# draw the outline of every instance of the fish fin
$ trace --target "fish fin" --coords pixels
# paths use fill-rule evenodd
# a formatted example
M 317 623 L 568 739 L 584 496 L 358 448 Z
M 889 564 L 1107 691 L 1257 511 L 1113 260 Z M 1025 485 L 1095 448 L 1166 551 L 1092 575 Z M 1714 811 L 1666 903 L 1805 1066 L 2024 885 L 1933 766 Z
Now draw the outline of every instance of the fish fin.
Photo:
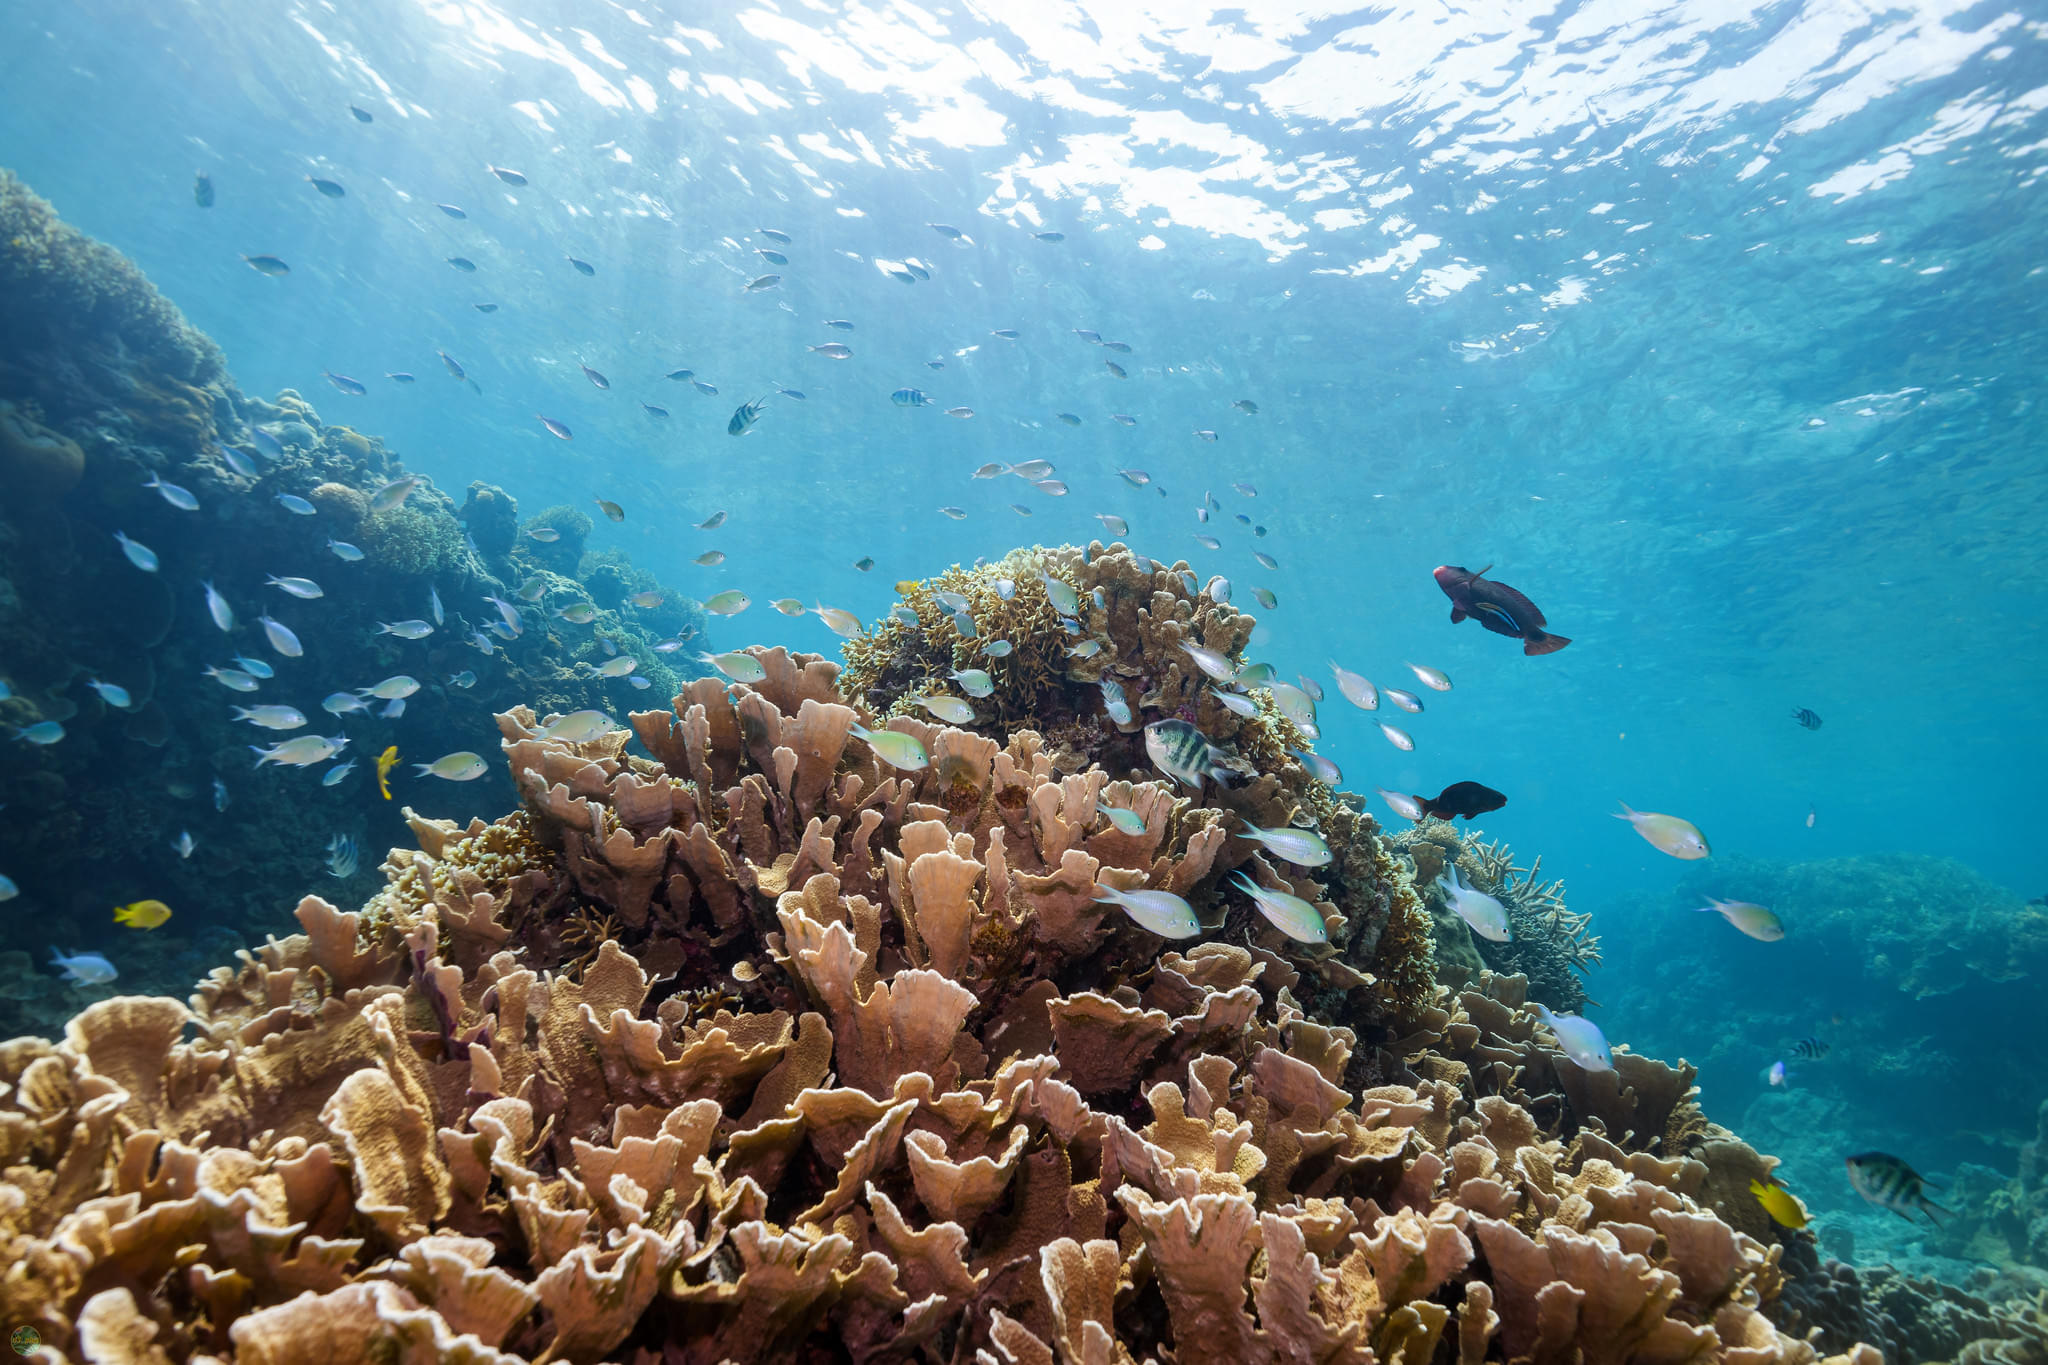
M 1454 605 L 1451 610 L 1450 617 L 1453 624 L 1460 623 L 1468 618 L 1468 613 L 1461 607 Z
M 1637 814 L 1624 802 L 1618 802 L 1622 808 L 1621 813 L 1610 813 L 1612 817 L 1627 820 L 1633 822 Z
M 1571 643 L 1571 638 L 1538 632 L 1532 637 L 1525 637 L 1524 655 L 1531 656 L 1544 655 L 1558 651 Z
M 1953 1211 L 1938 1205 L 1922 1197 L 1919 1201 L 1919 1207 L 1927 1212 L 1931 1223 L 1940 1225 L 1940 1220 L 1934 1216 L 1937 1212 L 1954 1217 Z

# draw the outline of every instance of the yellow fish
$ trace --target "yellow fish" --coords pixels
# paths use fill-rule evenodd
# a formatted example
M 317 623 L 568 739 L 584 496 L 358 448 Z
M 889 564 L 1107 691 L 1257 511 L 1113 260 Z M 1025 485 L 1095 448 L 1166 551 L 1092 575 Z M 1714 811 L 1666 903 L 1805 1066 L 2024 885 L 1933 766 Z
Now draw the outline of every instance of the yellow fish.
M 159 927 L 171 917 L 172 912 L 168 906 L 159 900 L 150 899 L 115 908 L 113 915 L 115 922 L 141 929 L 153 929 Z
M 1749 1183 L 1749 1189 L 1773 1221 L 1786 1228 L 1797 1229 L 1808 1225 L 1808 1215 L 1802 1203 L 1786 1189 L 1776 1184 L 1766 1185 L 1753 1178 Z
M 392 744 L 376 760 L 377 779 L 383 799 L 392 800 L 387 778 L 392 769 L 397 766 L 400 760 L 398 747 Z

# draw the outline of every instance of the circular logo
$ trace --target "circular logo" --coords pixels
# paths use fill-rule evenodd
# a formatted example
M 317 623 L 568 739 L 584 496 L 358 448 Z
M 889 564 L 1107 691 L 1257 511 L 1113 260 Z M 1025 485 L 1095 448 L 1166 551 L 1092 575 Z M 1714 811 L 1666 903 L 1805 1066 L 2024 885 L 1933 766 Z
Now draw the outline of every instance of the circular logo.
M 26 1357 L 40 1346 L 40 1336 L 35 1328 L 28 1326 L 14 1328 L 9 1337 L 10 1346 L 18 1355 Z

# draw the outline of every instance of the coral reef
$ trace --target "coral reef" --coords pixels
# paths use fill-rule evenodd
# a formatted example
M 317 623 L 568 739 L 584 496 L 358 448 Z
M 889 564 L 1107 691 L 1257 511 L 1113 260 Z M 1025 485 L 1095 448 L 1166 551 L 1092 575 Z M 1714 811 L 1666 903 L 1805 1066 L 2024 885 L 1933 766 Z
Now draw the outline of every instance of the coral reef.
M 223 376 L 224 361 L 216 345 L 186 324 L 182 315 L 125 256 L 71 227 L 11 172 L 0 168 L 0 300 L 4 300 L 8 350 L 88 356 L 107 364 L 116 354 L 125 358 L 124 369 L 139 359 L 158 372 L 187 385 L 205 385 Z
M 1966 1163 L 1959 1166 L 1943 1202 L 1955 1214 L 1938 1229 L 1934 1243 L 1947 1254 L 1963 1259 L 2029 1265 L 2048 1273 L 2048 1099 L 2037 1110 L 2034 1134 L 2017 1149 L 2017 1171 L 2010 1178 L 1989 1167 Z
M 677 593 L 646 614 L 609 595 L 595 621 L 577 626 L 525 605 L 514 637 L 486 596 L 516 601 L 509 547 L 518 509 L 503 491 L 489 490 L 493 527 L 507 528 L 498 562 L 467 546 L 454 503 L 425 479 L 398 505 L 373 511 L 372 496 L 407 470 L 376 437 L 327 421 L 303 395 L 287 390 L 271 402 L 239 392 L 217 354 L 123 257 L 66 227 L 11 176 L 0 180 L 0 592 L 0 721 L 17 728 L 54 720 L 66 731 L 57 744 L 0 743 L 8 819 L 0 827 L 0 869 L 20 884 L 0 947 L 26 953 L 30 972 L 51 947 L 104 947 L 122 972 L 119 982 L 89 991 L 0 986 L 0 1031 L 56 1031 L 76 1008 L 119 989 L 180 990 L 202 966 L 181 952 L 202 941 L 217 961 L 219 929 L 241 944 L 258 942 L 307 886 L 328 881 L 322 850 L 337 832 L 377 848 L 405 835 L 397 810 L 377 802 L 364 771 L 329 789 L 317 773 L 253 768 L 248 745 L 269 735 L 232 720 L 231 704 L 292 704 L 324 734 L 347 733 L 358 761 L 393 745 L 419 760 L 472 746 L 514 698 L 565 709 L 627 707 L 642 689 L 594 670 L 615 651 L 634 655 L 651 696 L 671 695 L 695 671 L 689 654 L 661 655 L 651 648 L 664 632 L 702 633 L 703 614 Z M 325 715 L 320 700 L 403 673 L 422 684 L 401 715 Z M 145 896 L 171 904 L 173 921 L 148 935 L 107 931 L 112 906 Z M 461 788 L 439 784 L 443 812 L 503 810 L 514 794 L 496 777 Z M 242 654 L 270 663 L 257 693 L 231 692 L 202 674 Z M 302 655 L 276 655 L 255 618 L 267 612 L 298 633 Z M 564 576 L 557 602 L 609 591 L 631 569 L 608 564 L 594 588 Z M 268 584 L 271 574 L 311 578 L 325 593 L 303 602 Z M 205 608 L 201 583 L 212 582 L 236 614 L 225 635 Z M 418 619 L 436 625 L 421 641 L 380 632 L 380 623 Z M 88 688 L 92 679 L 126 690 L 125 707 Z M 167 501 L 152 479 L 189 494 L 196 510 Z M 125 556 L 116 531 L 140 545 L 152 570 Z M 195 842 L 189 859 L 171 848 L 188 831 Z
M 1848 1152 L 1873 1148 L 1911 1155 L 1917 1169 L 1939 1173 L 1963 1161 L 2011 1170 L 2016 1151 L 2037 1135 L 2039 1040 L 2048 1024 L 2038 984 L 2048 973 L 2048 913 L 1952 859 L 1900 854 L 1782 863 L 1733 855 L 1687 870 L 1674 894 L 1646 903 L 1602 908 L 1602 921 L 1644 926 L 1607 944 L 1600 994 L 1613 1028 L 1653 1053 L 1685 1051 L 1749 1137 L 1782 1152 L 1817 1214 L 1862 1215 L 1867 1209 L 1839 1179 L 1840 1161 Z M 1756 944 L 1711 916 L 1692 913 L 1711 896 L 1768 905 L 1785 924 L 1783 941 Z M 1788 1062 L 1789 1085 L 1769 1088 L 1761 1075 L 1776 1060 Z M 1879 1211 L 1877 1221 L 1894 1238 L 1914 1233 L 1911 1226 Z M 1793 1050 L 1808 1038 L 1826 1047 L 1825 1055 L 1807 1060 Z M 1930 1130 L 1926 1113 L 1940 1112 L 1943 1123 Z
M 1572 912 L 1565 906 L 1563 880 L 1540 881 L 1541 855 L 1527 868 L 1516 866 L 1502 841 L 1484 841 L 1477 829 L 1458 830 L 1450 821 L 1429 819 L 1390 836 L 1390 844 L 1407 857 L 1417 894 L 1424 898 L 1432 918 L 1439 979 L 1455 988 L 1476 979 L 1481 969 L 1527 976 L 1531 995 L 1556 1010 L 1578 1012 L 1588 1003 L 1582 977 L 1601 961 L 1600 939 L 1590 932 L 1591 915 Z M 1447 908 L 1438 883 L 1448 862 L 1456 865 L 1464 882 L 1498 899 L 1506 907 L 1513 936 L 1508 942 L 1490 942 L 1475 934 Z
M 1318 829 L 1338 858 L 1318 879 L 1333 942 L 1348 965 L 1380 986 L 1359 1009 L 1400 1011 L 1425 1002 L 1434 986 L 1428 920 L 1382 844 L 1371 816 L 1338 799 L 1291 751 L 1309 749 L 1313 738 L 1257 692 L 1257 714 L 1243 717 L 1223 705 L 1182 644 L 1202 646 L 1240 667 L 1256 620 L 1199 592 L 1186 565 L 1168 566 L 1098 542 L 1088 547 L 1023 548 L 992 564 L 898 585 L 903 601 L 866 634 L 847 643 L 844 691 L 883 716 L 920 717 L 916 698 L 938 692 L 961 696 L 951 674 L 971 667 L 989 674 L 990 695 L 970 700 L 977 718 L 965 728 L 999 738 L 1026 723 L 1042 738 L 1056 771 L 1075 772 L 1094 765 L 1125 781 L 1151 778 L 1156 771 L 1145 751 L 1144 725 L 1175 717 L 1195 724 L 1233 775 L 1230 783 L 1209 783 L 1207 800 L 1218 810 L 1264 828 L 1303 826 Z M 1257 847 L 1238 841 L 1220 851 L 1217 866 L 1226 872 L 1250 861 Z M 1063 626 L 1048 580 L 1075 592 L 1074 627 Z M 1121 723 L 1108 713 L 1103 683 L 1119 687 L 1132 717 Z M 976 630 L 967 636 L 941 592 L 964 598 Z M 1241 908 L 1226 930 L 1266 927 L 1255 912 Z M 1011 646 L 1008 655 L 991 656 L 986 646 L 997 639 Z M 1349 982 L 1339 975 L 1324 984 L 1342 991 Z M 1267 869 L 1281 889 L 1290 889 L 1285 875 Z
M 1770 1164 L 1698 1115 L 1683 1071 L 1620 1052 L 1616 1071 L 1588 1075 L 1548 1047 L 1515 978 L 1501 978 L 1362 1032 L 1307 1001 L 1357 1002 L 1380 988 L 1357 972 L 1317 987 L 1327 962 L 1266 930 L 1168 946 L 1092 896 L 1094 885 L 1170 887 L 1203 904 L 1217 896 L 1227 816 L 1149 781 L 1059 769 L 1036 731 L 994 737 L 897 718 L 933 761 L 902 772 L 856 738 L 830 662 L 770 650 L 757 687 L 692 683 L 669 710 L 634 713 L 631 730 L 555 739 L 523 708 L 499 717 L 523 810 L 493 824 L 411 819 L 420 849 L 387 860 L 385 890 L 358 916 L 307 897 L 298 934 L 213 973 L 190 1000 L 115 998 L 79 1014 L 60 1041 L 0 1045 L 1 1312 L 60 1351 L 270 1361 L 305 1357 L 666 1362 L 787 1361 L 817 1346 L 850 1360 L 1190 1360 L 1665 1359 L 1812 1362 L 1817 1354 L 1765 1316 L 1782 1290 L 1781 1249 L 1730 1223 L 1733 1182 Z M 1143 834 L 1096 827 L 1103 798 L 1141 813 Z

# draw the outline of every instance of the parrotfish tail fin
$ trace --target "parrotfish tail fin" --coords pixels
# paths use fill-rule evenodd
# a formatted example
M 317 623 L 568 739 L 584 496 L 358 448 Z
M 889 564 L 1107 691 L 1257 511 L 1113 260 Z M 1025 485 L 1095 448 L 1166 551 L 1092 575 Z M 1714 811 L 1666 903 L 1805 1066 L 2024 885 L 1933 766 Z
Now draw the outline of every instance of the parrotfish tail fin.
M 1562 649 L 1571 643 L 1571 638 L 1552 634 L 1547 634 L 1539 631 L 1526 638 L 1524 650 L 1526 656 L 1535 656 L 1549 654 Z
M 1468 613 L 1461 607 L 1454 605 L 1451 610 L 1450 617 L 1453 624 L 1460 623 L 1468 618 Z

